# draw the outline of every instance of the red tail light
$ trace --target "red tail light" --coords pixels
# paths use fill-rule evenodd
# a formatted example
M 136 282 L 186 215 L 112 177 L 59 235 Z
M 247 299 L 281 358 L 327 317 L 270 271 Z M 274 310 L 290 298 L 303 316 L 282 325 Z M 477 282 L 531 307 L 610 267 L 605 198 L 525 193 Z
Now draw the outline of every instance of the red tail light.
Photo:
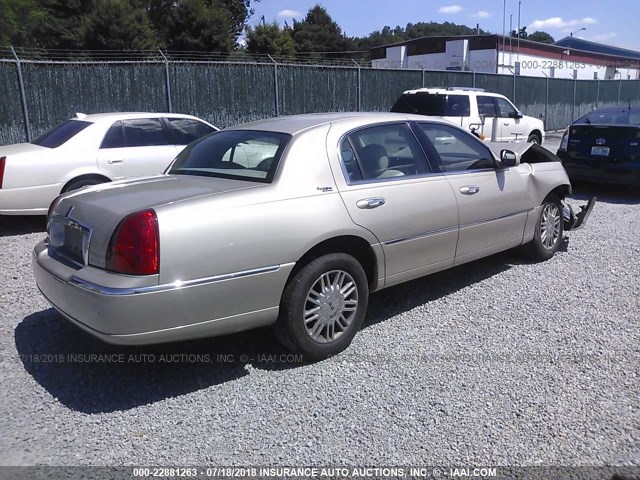
M 4 175 L 6 162 L 6 156 L 2 156 L 4 157 L 0 157 L 0 189 L 2 188 L 3 184 Z
M 129 215 L 121 221 L 111 238 L 107 252 L 106 261 L 106 268 L 115 272 L 136 275 L 144 275 L 157 274 L 159 270 L 159 234 L 157 216 L 154 210 L 149 209 Z

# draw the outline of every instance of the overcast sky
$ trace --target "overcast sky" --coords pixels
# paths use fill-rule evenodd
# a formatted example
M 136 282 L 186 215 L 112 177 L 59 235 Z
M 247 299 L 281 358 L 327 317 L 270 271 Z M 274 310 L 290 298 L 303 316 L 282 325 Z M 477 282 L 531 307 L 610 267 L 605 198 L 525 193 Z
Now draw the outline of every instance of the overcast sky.
M 480 1 L 464 0 L 321 0 L 263 0 L 252 3 L 256 13 L 249 23 L 256 24 L 263 14 L 267 22 L 277 19 L 281 24 L 286 20 L 291 24 L 291 18 L 302 20 L 307 11 L 316 4 L 320 3 L 348 36 L 363 36 L 386 25 L 405 27 L 407 23 L 435 21 L 440 22 L 447 21 L 474 27 L 478 22 L 483 29 L 496 33 L 502 33 L 504 0 L 484 0 Z M 547 31 L 557 40 L 582 28 L 586 30 L 576 32 L 574 36 L 597 42 L 629 48 L 640 51 L 640 0 L 521 0 L 520 26 L 526 26 L 529 33 L 539 30 Z M 508 31 L 510 15 L 513 15 L 513 29 L 518 25 L 518 0 L 506 0 L 505 24 Z

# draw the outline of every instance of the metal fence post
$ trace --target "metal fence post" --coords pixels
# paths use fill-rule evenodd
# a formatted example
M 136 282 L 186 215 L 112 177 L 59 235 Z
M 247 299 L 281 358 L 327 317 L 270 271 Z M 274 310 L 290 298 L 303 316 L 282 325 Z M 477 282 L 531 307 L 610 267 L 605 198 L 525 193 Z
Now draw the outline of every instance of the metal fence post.
M 619 105 L 620 101 L 621 90 L 622 82 L 622 77 L 620 76 L 618 92 L 618 97 L 617 102 Z
M 159 51 L 164 60 L 165 66 L 165 89 L 166 93 L 168 113 L 172 113 L 171 87 L 170 86 L 170 76 L 169 63 L 168 59 L 164 54 L 160 48 Z
M 599 101 L 600 83 L 600 79 L 598 79 L 597 82 L 597 92 L 596 97 L 595 108 L 598 108 Z
M 512 100 L 515 104 L 516 100 L 516 74 L 514 69 L 513 74 L 513 93 Z
M 361 110 L 361 68 L 359 64 L 353 59 L 351 59 L 354 64 L 356 64 L 357 70 L 357 111 L 360 112 Z
M 571 113 L 571 124 L 575 118 L 576 98 L 577 77 L 577 75 L 574 76 L 573 89 L 573 99 Z
M 22 106 L 25 128 L 26 137 L 28 142 L 31 142 L 32 137 L 29 119 L 28 109 L 24 86 L 21 66 L 21 62 L 13 46 L 9 47 L 16 61 L 17 73 Z
M 548 120 L 547 121 L 548 117 L 549 95 L 549 78 L 545 73 L 546 79 L 546 88 L 545 103 L 544 116 L 545 114 L 544 120 L 545 126 L 545 130 Z
M 278 64 L 269 53 L 268 56 L 274 65 L 274 88 L 275 110 L 275 117 L 279 116 L 279 92 L 278 69 Z
M 426 87 L 425 86 L 425 70 L 423 66 L 421 64 L 422 74 L 422 88 Z

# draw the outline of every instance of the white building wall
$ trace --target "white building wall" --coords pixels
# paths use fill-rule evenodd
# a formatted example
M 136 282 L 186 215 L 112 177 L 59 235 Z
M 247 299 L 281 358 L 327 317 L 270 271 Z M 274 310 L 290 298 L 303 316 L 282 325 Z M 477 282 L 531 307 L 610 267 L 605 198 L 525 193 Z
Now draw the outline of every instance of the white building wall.
M 517 43 L 507 44 L 505 53 L 495 49 L 475 50 L 469 50 L 468 40 L 447 41 L 445 52 L 412 56 L 406 56 L 406 45 L 386 48 L 386 58 L 371 61 L 373 68 L 398 68 L 423 70 L 443 70 L 464 69 L 463 66 L 477 73 L 497 73 L 509 75 L 513 75 L 516 68 L 516 62 L 520 62 L 520 76 L 528 76 L 573 79 L 575 75 L 577 79 L 640 79 L 640 67 L 623 66 L 615 69 L 604 65 L 590 64 L 569 55 L 563 55 L 562 59 L 518 53 Z
M 462 48 L 458 47 L 442 53 L 427 54 L 412 56 L 407 56 L 401 67 L 400 63 L 397 59 L 398 55 L 395 50 L 399 47 L 387 48 L 387 58 L 372 61 L 373 68 L 397 68 L 433 70 L 444 70 L 458 68 L 462 69 L 463 64 L 470 68 L 478 73 L 496 73 L 496 52 L 494 49 L 486 50 L 468 50 L 468 45 Z
M 518 54 L 516 49 L 512 52 L 508 51 L 503 55 L 499 55 L 500 60 L 499 73 L 512 75 L 516 67 L 516 62 L 520 61 L 520 75 L 527 76 L 572 79 L 613 79 L 614 69 L 604 65 L 590 64 L 574 58 L 570 55 L 563 55 L 562 59 L 551 58 L 526 54 Z M 631 79 L 639 78 L 640 69 L 624 68 L 618 68 L 615 79 L 627 79 L 629 74 Z

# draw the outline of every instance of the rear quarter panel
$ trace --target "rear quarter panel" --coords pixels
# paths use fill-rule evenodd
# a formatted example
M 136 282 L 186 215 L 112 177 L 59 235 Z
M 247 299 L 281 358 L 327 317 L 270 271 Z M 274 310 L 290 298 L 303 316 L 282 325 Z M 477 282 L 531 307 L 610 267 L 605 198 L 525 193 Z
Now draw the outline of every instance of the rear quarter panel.
M 329 166 L 325 146 L 328 127 L 314 129 L 294 137 L 284 154 L 273 183 L 265 187 L 243 192 L 234 192 L 213 198 L 207 197 L 159 207 L 157 211 L 160 228 L 160 283 L 199 278 L 295 262 L 311 248 L 324 240 L 341 235 L 358 235 L 374 245 L 376 241 L 372 234 L 352 222 L 337 191 Z M 321 191 L 317 187 L 331 187 L 332 191 Z

